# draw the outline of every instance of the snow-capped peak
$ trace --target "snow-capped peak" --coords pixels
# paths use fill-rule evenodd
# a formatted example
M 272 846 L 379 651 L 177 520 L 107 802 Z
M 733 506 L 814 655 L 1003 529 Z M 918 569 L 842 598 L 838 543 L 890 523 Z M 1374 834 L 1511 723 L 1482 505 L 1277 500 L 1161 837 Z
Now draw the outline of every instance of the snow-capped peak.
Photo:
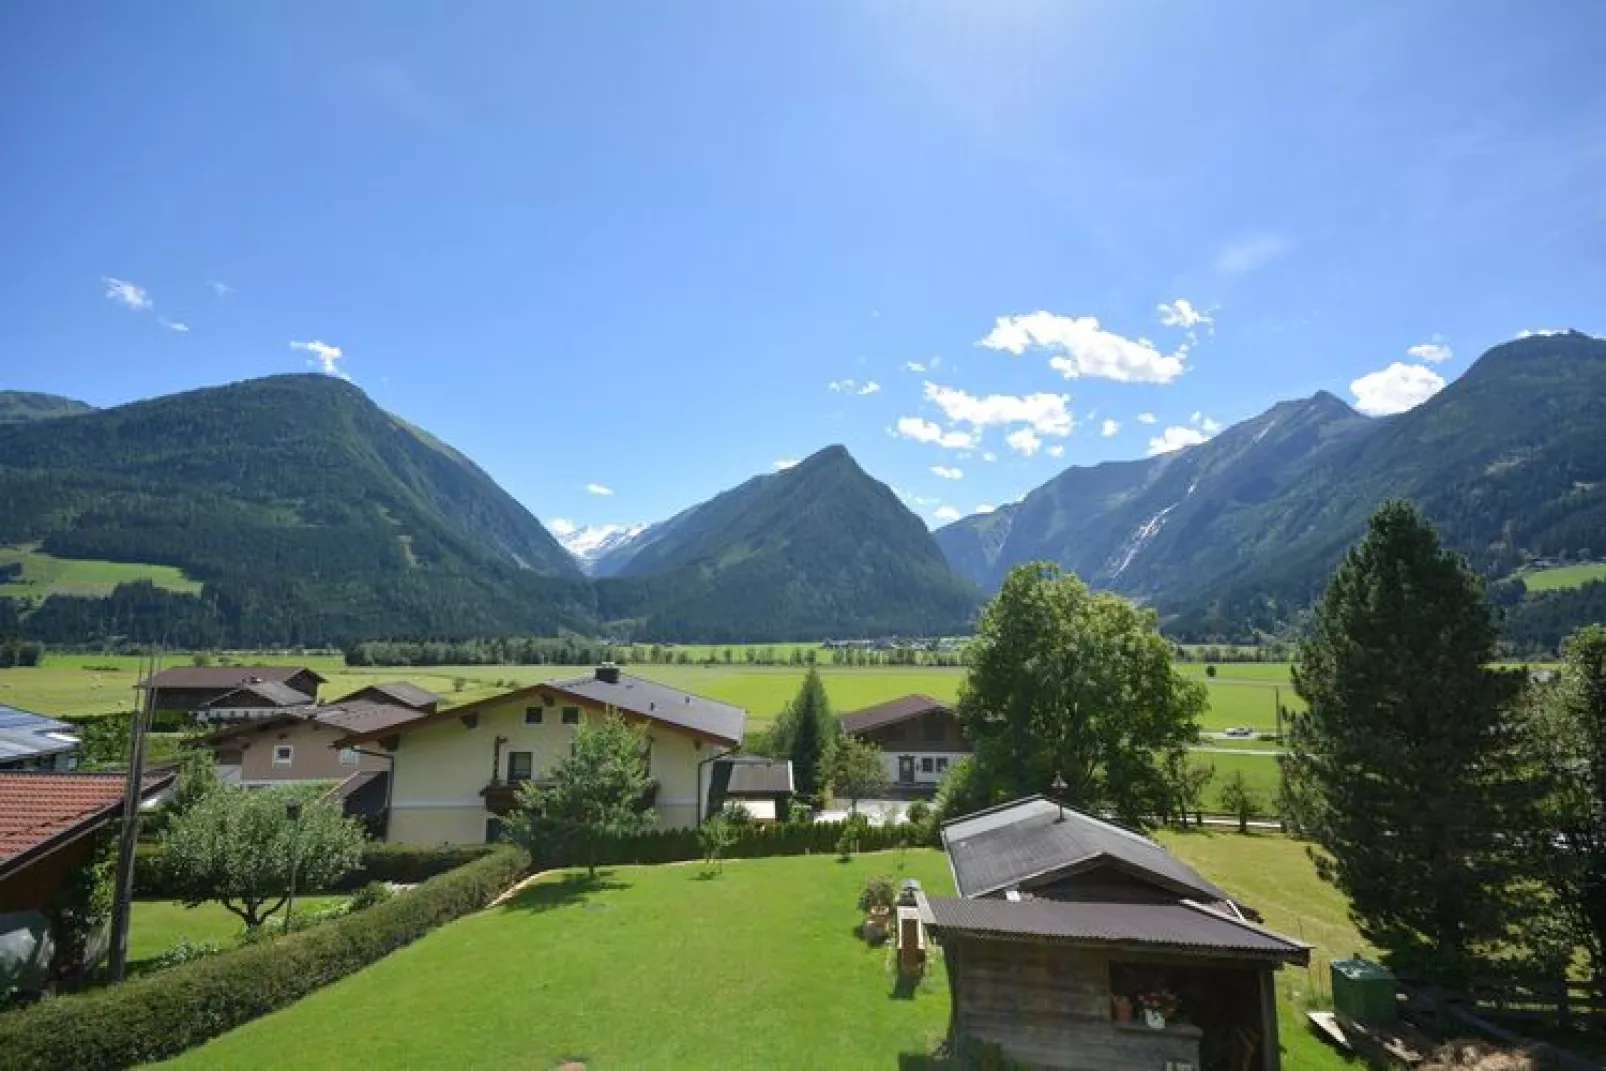
M 549 527 L 562 546 L 578 561 L 583 569 L 588 571 L 591 565 L 608 552 L 631 541 L 649 527 L 646 523 L 632 524 L 600 524 L 581 527 L 559 517 L 552 521 Z

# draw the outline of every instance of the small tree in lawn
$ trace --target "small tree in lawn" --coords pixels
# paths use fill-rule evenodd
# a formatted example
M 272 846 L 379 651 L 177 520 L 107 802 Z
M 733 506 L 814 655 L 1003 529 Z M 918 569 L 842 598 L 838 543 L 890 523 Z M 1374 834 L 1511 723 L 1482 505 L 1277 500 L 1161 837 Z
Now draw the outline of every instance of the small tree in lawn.
M 793 767 L 795 794 L 816 806 L 821 802 L 823 790 L 829 781 L 831 751 L 839 734 L 839 729 L 817 668 L 810 667 L 794 699 L 783 710 L 771 732 L 770 753 L 789 758 Z
M 887 781 L 884 760 L 880 749 L 855 737 L 845 736 L 835 744 L 831 765 L 831 786 L 838 797 L 846 797 L 851 801 L 850 812 L 856 815 L 859 800 L 873 795 L 884 787 Z
M 254 930 L 284 906 L 290 889 L 293 858 L 297 890 L 328 888 L 359 864 L 364 840 L 359 824 L 344 817 L 338 806 L 328 800 L 304 798 L 299 823 L 290 822 L 285 804 L 295 793 L 290 789 L 212 790 L 175 817 L 164 838 L 164 863 L 188 907 L 213 900 L 241 918 L 247 928 Z
M 1240 834 L 1248 834 L 1248 821 L 1258 812 L 1260 805 L 1260 796 L 1249 784 L 1240 770 L 1235 770 L 1223 783 L 1220 793 L 1221 802 L 1228 812 L 1236 817 Z
M 706 869 L 722 872 L 724 854 L 735 841 L 735 832 L 731 824 L 723 814 L 715 814 L 706 820 L 698 831 L 699 841 L 703 854 Z
M 572 752 L 553 769 L 550 784 L 541 786 L 528 782 L 520 787 L 517 807 L 507 823 L 511 838 L 538 860 L 551 854 L 571 852 L 583 859 L 590 875 L 595 876 L 598 849 L 605 839 L 631 836 L 652 828 L 656 817 L 648 801 L 653 784 L 647 772 L 646 758 L 649 745 L 642 729 L 632 726 L 614 713 L 599 720 L 582 724 L 575 733 Z
M 1195 824 L 1202 824 L 1202 813 L 1204 792 L 1215 775 L 1215 766 L 1207 762 L 1194 762 L 1188 752 L 1173 752 L 1166 757 L 1166 771 L 1179 824 L 1186 829 L 1189 813 L 1194 814 Z

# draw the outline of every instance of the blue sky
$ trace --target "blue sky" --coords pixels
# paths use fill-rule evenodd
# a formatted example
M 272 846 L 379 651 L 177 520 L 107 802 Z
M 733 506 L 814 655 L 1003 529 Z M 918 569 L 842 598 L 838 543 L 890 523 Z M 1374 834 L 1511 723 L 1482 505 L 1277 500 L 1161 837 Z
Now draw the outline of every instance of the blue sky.
M 1017 497 L 1067 465 L 1144 456 L 1321 388 L 1380 412 L 1418 402 L 1488 347 L 1526 330 L 1606 327 L 1606 81 L 1598 74 L 1606 5 L 1583 0 L 1539 4 L 809 3 L 586 4 L 41 3 L 0 5 L 0 310 L 0 387 L 65 393 L 100 404 L 330 363 L 387 407 L 466 451 L 541 518 L 583 525 L 658 519 L 754 474 L 838 441 L 930 522 Z

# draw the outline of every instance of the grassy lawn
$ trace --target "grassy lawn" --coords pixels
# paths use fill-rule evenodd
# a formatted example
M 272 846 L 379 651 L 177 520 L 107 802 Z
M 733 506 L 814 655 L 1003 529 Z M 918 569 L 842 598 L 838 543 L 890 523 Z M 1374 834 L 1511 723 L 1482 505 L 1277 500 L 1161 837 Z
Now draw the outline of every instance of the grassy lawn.
M 506 904 L 453 924 L 353 976 L 171 1062 L 178 1068 L 553 1066 L 565 1058 L 585 1059 L 591 1067 L 773 1067 L 894 1068 L 901 1053 L 924 1052 L 945 1032 L 949 1006 L 943 970 L 937 964 L 910 999 L 894 997 L 888 954 L 853 939 L 856 894 L 866 875 L 917 876 L 931 893 L 951 895 L 951 877 L 941 854 L 915 849 L 898 871 L 898 853 L 867 854 L 846 865 L 824 856 L 728 861 L 723 875 L 704 880 L 699 864 L 604 869 L 592 885 L 576 873 L 547 876 Z M 1318 946 L 1312 970 L 1289 968 L 1279 974 L 1279 1012 L 1286 1067 L 1322 1071 L 1350 1066 L 1309 1033 L 1303 1017 L 1304 999 L 1316 987 L 1325 993 L 1327 961 L 1364 947 L 1347 922 L 1341 898 L 1318 880 L 1301 844 L 1281 837 L 1209 833 L 1164 834 L 1167 845 L 1265 914 L 1270 927 Z
M 175 1066 L 196 1068 L 551 1067 L 566 1058 L 585 1059 L 592 1067 L 895 1068 L 900 1052 L 923 1053 L 946 1031 L 949 1007 L 944 973 L 938 964 L 910 999 L 895 997 L 888 950 L 870 948 L 854 936 L 857 892 L 871 873 L 897 874 L 898 853 L 877 853 L 842 864 L 827 856 L 730 861 L 722 875 L 703 881 L 699 864 L 605 869 L 595 885 L 551 875 L 506 904 L 453 924 L 353 976 L 173 1061 Z M 947 863 L 935 850 L 909 851 L 906 871 L 934 893 L 952 894 Z
M 208 903 L 189 909 L 178 901 L 134 901 L 129 932 L 129 963 L 135 966 L 164 952 L 183 939 L 196 943 L 211 943 L 223 948 L 229 948 L 242 931 L 241 920 L 218 904 Z M 345 900 L 344 896 L 309 896 L 296 899 L 296 912 L 319 910 Z
M 1158 837 L 1168 848 L 1216 882 L 1244 904 L 1261 912 L 1269 928 L 1314 946 L 1309 969 L 1287 967 L 1278 973 L 1279 1033 L 1285 1052 L 1284 1067 L 1301 1071 L 1358 1066 L 1350 1064 L 1311 1032 L 1303 1014 L 1313 993 L 1330 1000 L 1328 966 L 1332 959 L 1370 950 L 1349 921 L 1344 897 L 1318 877 L 1303 843 L 1282 836 L 1210 831 L 1187 832 L 1163 831 Z
M 1260 797 L 1260 812 L 1267 815 L 1276 814 L 1275 806 L 1280 786 L 1280 772 L 1275 757 L 1266 756 L 1195 752 L 1190 757 L 1195 764 L 1214 766 L 1215 774 L 1205 791 L 1205 811 L 1225 812 L 1226 808 L 1220 801 L 1220 790 L 1234 771 L 1241 771 L 1250 786 Z
M 186 577 L 181 570 L 168 566 L 75 559 L 59 559 L 29 546 L 0 547 L 0 566 L 21 562 L 23 567 L 20 579 L 10 582 L 0 582 L 0 596 L 45 596 L 53 594 L 102 597 L 108 595 L 120 583 L 149 580 L 158 587 L 185 593 L 198 593 L 203 585 Z
M 1606 561 L 1553 567 L 1519 574 L 1529 592 L 1551 591 L 1578 587 L 1593 581 L 1606 580 Z

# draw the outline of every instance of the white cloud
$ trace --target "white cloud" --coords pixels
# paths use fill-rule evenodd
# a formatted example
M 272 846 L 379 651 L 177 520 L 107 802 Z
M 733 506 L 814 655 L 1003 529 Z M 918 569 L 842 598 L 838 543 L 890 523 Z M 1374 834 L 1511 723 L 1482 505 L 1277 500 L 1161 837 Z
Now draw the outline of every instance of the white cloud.
M 180 322 L 170 320 L 164 317 L 158 317 L 158 321 L 160 325 L 170 330 L 180 333 L 188 333 L 190 329 L 187 324 Z
M 206 285 L 220 298 L 237 293 L 236 289 L 223 282 L 215 280 L 208 280 Z
M 1191 329 L 1202 325 L 1213 326 L 1213 318 L 1209 313 L 1196 309 L 1187 299 L 1179 298 L 1170 303 L 1162 303 L 1157 306 L 1161 323 L 1166 326 L 1172 326 Z
M 1350 383 L 1350 389 L 1356 399 L 1356 409 L 1369 415 L 1387 415 L 1406 411 L 1425 401 L 1445 386 L 1445 379 L 1432 370 L 1420 365 L 1393 362 L 1386 368 L 1363 376 Z
M 973 508 L 973 513 L 978 514 L 987 514 L 995 511 L 996 506 L 989 503 L 979 503 Z
M 1049 456 L 1056 458 L 1062 457 L 1064 453 L 1064 449 L 1063 445 L 1057 444 L 1047 446 L 1046 451 Z
M 153 307 L 153 303 L 145 289 L 133 283 L 112 277 L 102 277 L 105 286 L 104 297 L 135 311 L 149 310 Z
M 915 495 L 904 490 L 894 486 L 892 489 L 896 495 L 906 503 L 916 506 L 933 505 L 937 504 L 941 500 L 934 498 L 928 498 Z
M 865 383 L 855 392 L 860 395 L 868 395 L 876 393 L 881 390 L 880 384 L 872 380 Z
M 826 385 L 832 392 L 850 392 L 855 386 L 856 381 L 852 379 L 843 379 L 841 380 L 832 381 Z
M 545 525 L 555 536 L 562 537 L 570 535 L 578 530 L 578 526 L 571 520 L 564 518 L 553 518 Z
M 1207 435 L 1213 435 L 1222 430 L 1222 424 L 1199 411 L 1195 411 L 1190 418 L 1190 423 L 1201 430 Z
M 997 461 L 997 454 L 991 451 L 987 451 L 982 453 L 981 457 L 984 462 L 993 463 Z
M 344 356 L 341 348 L 314 339 L 310 342 L 293 341 L 289 344 L 292 349 L 303 351 L 312 354 L 312 359 L 308 363 L 317 365 L 322 372 L 350 381 L 350 376 L 337 367 L 337 362 Z
M 775 460 L 772 464 L 775 470 L 780 471 L 792 468 L 798 464 L 798 459 L 792 458 L 783 458 Z
M 1165 429 L 1161 435 L 1150 439 L 1148 446 L 1148 455 L 1153 456 L 1171 452 L 1202 443 L 1208 439 L 1207 435 L 1201 431 L 1191 427 L 1173 426 Z
M 942 506 L 932 512 L 933 517 L 938 520 L 943 521 L 950 522 L 959 520 L 962 516 L 958 509 L 951 506 Z
M 974 434 L 957 431 L 944 431 L 938 424 L 916 417 L 903 417 L 898 420 L 893 434 L 920 442 L 933 443 L 945 448 L 956 449 L 969 449 L 977 445 L 977 438 Z
M 1084 376 L 1126 382 L 1169 383 L 1185 371 L 1185 348 L 1171 355 L 1163 354 L 1146 339 L 1133 340 L 1103 329 L 1094 316 L 1070 317 L 1039 311 L 1027 315 L 997 318 L 994 329 L 977 344 L 1019 355 L 1032 348 L 1040 348 L 1061 353 L 1049 360 L 1050 367 L 1069 379 Z
M 1041 440 L 1031 428 L 1022 428 L 1005 436 L 1005 442 L 1013 449 L 1025 456 L 1034 456 L 1042 446 Z
M 1113 419 L 1105 419 L 1102 423 L 1100 432 L 1103 437 L 1112 437 L 1118 434 L 1121 426 L 1119 422 Z
M 941 478 L 949 480 L 959 480 L 963 478 L 963 472 L 958 468 L 943 466 L 933 466 L 929 469 L 933 474 Z
M 1284 255 L 1289 245 L 1281 236 L 1269 232 L 1246 237 L 1223 247 L 1218 253 L 1213 266 L 1218 273 L 1230 275 L 1248 273 Z
M 1137 415 L 1136 420 L 1140 423 L 1148 425 L 1154 425 L 1157 421 L 1156 416 L 1150 412 L 1145 412 Z
M 913 361 L 909 361 L 904 363 L 904 369 L 910 372 L 917 373 L 924 373 L 928 370 L 928 366 L 921 362 Z
M 979 398 L 960 389 L 943 386 L 927 381 L 924 388 L 926 398 L 941 408 L 950 421 L 969 424 L 976 428 L 1006 424 L 1028 424 L 1035 431 L 1045 435 L 1062 436 L 1069 435 L 1075 424 L 1068 407 L 1071 397 L 1043 392 L 1022 396 L 994 394 Z
M 1453 357 L 1453 350 L 1435 336 L 1435 341 L 1419 344 L 1408 348 L 1406 352 L 1408 356 L 1435 363 L 1446 361 Z
M 584 489 L 590 494 L 601 496 L 611 496 L 615 493 L 612 489 L 602 484 L 593 482 L 586 484 Z

